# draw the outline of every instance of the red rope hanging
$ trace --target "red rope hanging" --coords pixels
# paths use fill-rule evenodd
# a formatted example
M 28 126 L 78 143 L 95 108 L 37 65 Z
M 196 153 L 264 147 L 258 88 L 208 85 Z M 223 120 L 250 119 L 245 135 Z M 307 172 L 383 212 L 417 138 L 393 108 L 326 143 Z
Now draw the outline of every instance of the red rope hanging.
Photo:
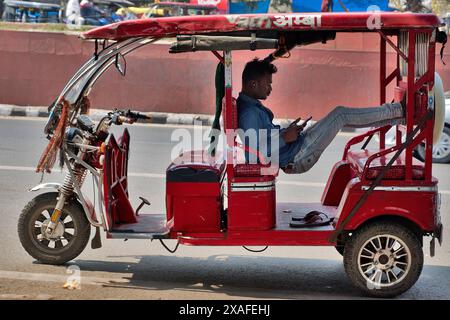
M 36 169 L 36 173 L 45 172 L 50 173 L 56 161 L 56 157 L 58 150 L 60 150 L 63 141 L 66 128 L 67 125 L 70 106 L 69 101 L 63 100 L 59 103 L 62 103 L 62 108 L 61 113 L 57 127 L 54 131 L 53 135 L 41 156 Z

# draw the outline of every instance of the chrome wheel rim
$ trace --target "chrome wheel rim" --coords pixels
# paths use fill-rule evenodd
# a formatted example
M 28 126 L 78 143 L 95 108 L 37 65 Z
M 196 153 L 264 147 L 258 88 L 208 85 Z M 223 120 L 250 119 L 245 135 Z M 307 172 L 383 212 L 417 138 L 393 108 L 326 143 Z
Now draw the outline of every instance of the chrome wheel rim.
M 433 158 L 440 159 L 442 159 L 446 157 L 450 154 L 450 137 L 447 133 L 443 132 L 442 133 L 439 141 L 433 148 Z
M 392 235 L 385 234 L 375 236 L 366 241 L 358 253 L 358 268 L 360 273 L 367 282 L 368 286 L 375 287 L 388 287 L 400 283 L 407 275 L 411 267 L 411 252 L 404 242 L 399 238 Z
M 71 242 L 74 237 L 76 232 L 74 222 L 71 216 L 67 213 L 63 212 L 56 228 L 51 236 L 46 233 L 45 231 L 50 220 L 50 216 L 52 212 L 52 209 L 44 209 L 37 217 L 34 223 L 33 230 L 34 240 L 42 249 L 51 251 L 60 250 L 66 248 Z

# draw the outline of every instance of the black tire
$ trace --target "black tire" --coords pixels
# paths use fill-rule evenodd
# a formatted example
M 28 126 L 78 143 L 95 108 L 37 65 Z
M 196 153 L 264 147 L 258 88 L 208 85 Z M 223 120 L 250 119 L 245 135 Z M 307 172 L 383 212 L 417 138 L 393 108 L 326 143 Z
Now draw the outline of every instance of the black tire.
M 49 240 L 43 237 L 41 232 L 42 228 L 41 226 L 46 217 L 45 215 L 52 212 L 56 204 L 56 199 L 59 193 L 53 192 L 38 195 L 30 201 L 24 208 L 19 218 L 18 227 L 18 233 L 20 241 L 23 247 L 30 255 L 41 263 L 57 265 L 63 264 L 77 257 L 85 249 L 90 237 L 90 225 L 80 204 L 75 201 L 65 205 L 62 211 L 61 222 L 62 229 L 63 234 L 55 239 Z
M 450 134 L 450 127 L 446 125 L 445 124 L 443 131 L 440 141 L 441 144 L 445 143 L 445 146 L 442 146 L 440 152 L 442 153 L 438 156 L 437 157 L 434 153 L 433 155 L 433 163 L 450 163 L 450 148 L 449 150 L 448 145 Z M 424 161 L 425 157 L 425 148 L 423 144 L 419 144 L 415 150 L 415 157 L 421 161 Z
M 403 293 L 412 287 L 418 279 L 421 273 L 423 266 L 423 253 L 420 239 L 411 231 L 407 228 L 399 224 L 386 221 L 370 224 L 355 232 L 345 245 L 344 258 L 344 265 L 346 272 L 352 283 L 366 294 L 373 297 L 386 298 L 394 297 Z M 362 251 L 367 257 L 371 251 L 378 253 L 371 255 L 371 258 L 365 258 Z M 371 280 L 372 277 L 379 278 L 379 285 Z M 393 248 L 390 250 L 387 249 L 391 243 Z M 372 245 L 368 240 L 374 239 Z M 378 251 L 375 246 L 382 248 Z M 399 249 L 398 253 L 393 251 Z M 378 238 L 382 242 L 377 242 Z M 393 256 L 397 253 L 399 256 Z M 373 269 L 374 273 L 370 273 Z

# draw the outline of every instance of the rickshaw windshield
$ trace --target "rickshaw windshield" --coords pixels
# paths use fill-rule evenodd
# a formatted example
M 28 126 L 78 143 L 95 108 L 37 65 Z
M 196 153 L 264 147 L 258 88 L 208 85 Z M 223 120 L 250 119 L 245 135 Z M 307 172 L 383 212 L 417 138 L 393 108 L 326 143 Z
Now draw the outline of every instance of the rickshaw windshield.
M 115 62 L 118 55 L 126 56 L 129 53 L 145 45 L 155 41 L 158 39 L 150 38 L 140 37 L 116 42 L 105 48 L 103 50 L 96 54 L 83 65 L 67 84 L 56 101 L 63 99 L 67 100 L 70 104 L 75 106 L 69 115 L 70 119 L 75 118 L 79 110 L 77 104 L 83 96 L 87 95 L 99 77 Z

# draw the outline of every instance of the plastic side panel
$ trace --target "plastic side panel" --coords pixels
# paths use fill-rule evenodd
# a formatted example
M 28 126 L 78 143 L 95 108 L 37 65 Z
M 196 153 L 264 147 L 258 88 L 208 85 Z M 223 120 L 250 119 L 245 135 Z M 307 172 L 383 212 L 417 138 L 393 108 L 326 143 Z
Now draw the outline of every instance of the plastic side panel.
M 109 226 L 113 227 L 114 224 L 133 223 L 137 222 L 133 208 L 132 208 L 128 198 L 127 181 L 127 176 L 128 154 L 130 138 L 128 131 L 125 128 L 123 135 L 119 140 L 121 144 L 118 144 L 112 134 L 109 137 L 106 142 L 105 160 L 103 168 L 104 172 L 104 201 L 107 214 L 107 218 L 113 220 L 108 222 Z
M 172 182 L 166 184 L 166 199 L 167 221 L 171 222 L 171 232 L 220 232 L 220 210 L 221 206 L 220 189 L 220 183 L 192 183 Z
M 173 197 L 173 224 L 172 231 L 183 232 L 216 232 L 220 231 L 220 197 Z
M 403 217 L 413 222 L 425 231 L 433 231 L 435 222 L 436 202 L 437 192 L 412 191 L 389 191 L 375 190 L 349 222 L 345 229 L 348 230 L 355 230 L 362 224 L 370 219 L 386 215 Z M 344 219 L 345 219 L 364 192 L 361 188 L 361 184 L 357 183 L 346 190 L 340 206 L 339 219 L 336 227 L 337 229 Z
M 346 187 L 347 183 L 351 180 L 352 176 L 352 171 L 350 165 L 347 161 L 341 161 L 335 164 L 329 177 L 326 187 L 322 196 L 321 201 L 323 205 L 334 206 L 338 206 Z
M 202 183 L 194 182 L 190 183 L 180 182 L 170 182 L 166 184 L 166 194 L 173 196 L 178 196 L 201 197 L 215 197 L 220 195 L 220 183 L 212 183 L 206 182 Z
M 228 220 L 228 230 L 268 230 L 274 228 L 275 224 L 275 214 L 276 202 L 275 189 L 268 191 L 250 191 L 230 192 L 229 195 Z

